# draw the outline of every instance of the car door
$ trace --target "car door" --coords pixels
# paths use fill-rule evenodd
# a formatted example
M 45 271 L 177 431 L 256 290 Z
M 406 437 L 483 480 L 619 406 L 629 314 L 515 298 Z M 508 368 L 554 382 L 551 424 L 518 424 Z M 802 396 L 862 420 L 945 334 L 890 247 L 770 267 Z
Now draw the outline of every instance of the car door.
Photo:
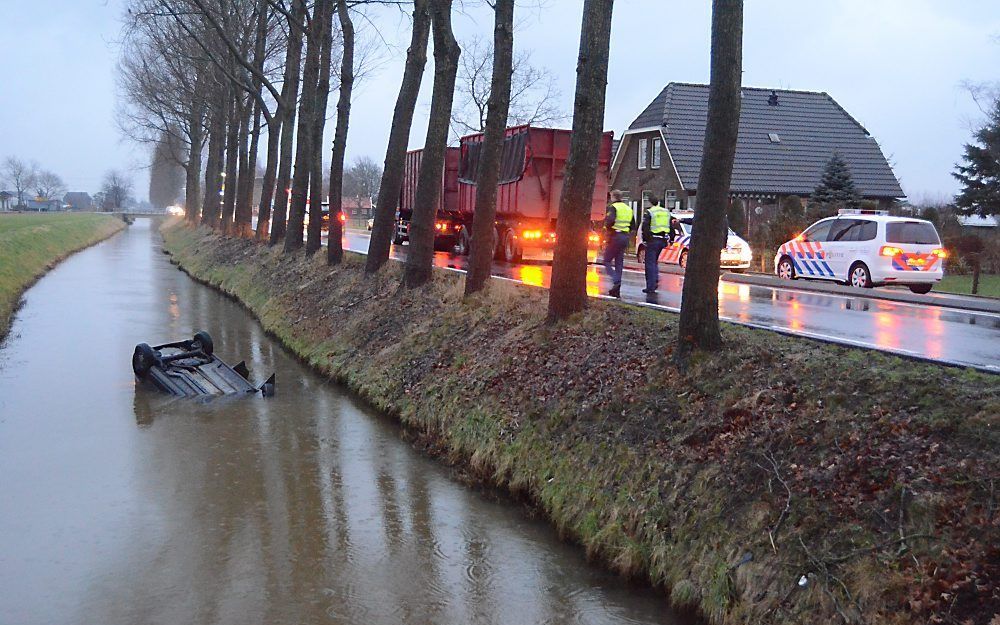
M 837 218 L 831 227 L 825 244 L 826 262 L 837 280 L 847 280 L 850 268 L 859 257 L 858 239 L 867 220 L 856 218 Z
M 836 219 L 830 218 L 815 223 L 790 243 L 793 251 L 792 257 L 796 275 L 806 278 L 814 278 L 831 279 L 833 274 L 826 262 L 826 256 L 825 247 L 828 235 Z

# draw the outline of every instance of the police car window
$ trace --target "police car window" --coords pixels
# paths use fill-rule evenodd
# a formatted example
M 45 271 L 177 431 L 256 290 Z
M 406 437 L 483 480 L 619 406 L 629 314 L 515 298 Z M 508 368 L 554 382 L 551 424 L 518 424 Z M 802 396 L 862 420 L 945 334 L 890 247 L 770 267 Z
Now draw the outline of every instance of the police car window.
M 935 245 L 940 243 L 936 230 L 932 224 L 925 222 L 891 222 L 886 224 L 886 242 L 891 243 L 914 244 L 922 244 Z
M 809 228 L 801 235 L 803 240 L 813 242 L 825 242 L 834 220 L 827 220 L 818 223 Z
M 869 220 L 865 220 L 863 225 L 862 225 L 858 234 L 857 241 L 870 241 L 875 239 L 877 235 L 877 222 Z
M 867 221 L 856 219 L 837 219 L 831 228 L 827 240 L 831 242 L 848 242 L 857 241 L 861 229 Z

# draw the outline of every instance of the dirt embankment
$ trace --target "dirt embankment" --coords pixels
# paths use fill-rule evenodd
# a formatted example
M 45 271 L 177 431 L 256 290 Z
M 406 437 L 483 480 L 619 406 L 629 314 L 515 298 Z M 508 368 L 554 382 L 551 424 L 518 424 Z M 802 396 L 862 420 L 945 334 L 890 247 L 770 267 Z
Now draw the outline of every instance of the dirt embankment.
M 698 356 L 683 374 L 670 365 L 677 319 L 671 315 L 598 300 L 570 323 L 546 325 L 544 291 L 496 283 L 487 294 L 463 302 L 461 276 L 441 271 L 427 290 L 401 291 L 395 263 L 375 279 L 363 278 L 361 259 L 353 254 L 335 268 L 258 245 L 181 227 L 166 231 L 167 247 L 186 272 L 239 298 L 261 319 L 263 325 L 316 368 L 342 382 L 431 441 L 452 461 L 463 463 L 483 479 L 531 498 L 562 532 L 609 566 L 663 588 L 677 605 L 697 607 L 712 623 L 1000 623 L 1000 517 L 996 491 L 1000 483 L 1000 377 L 726 325 L 726 351 Z
M 63 213 L 47 214 L 25 214 L 0 215 L 0 342 L 5 338 L 23 292 L 60 261 L 73 253 L 103 240 L 125 227 L 123 220 L 108 215 Z

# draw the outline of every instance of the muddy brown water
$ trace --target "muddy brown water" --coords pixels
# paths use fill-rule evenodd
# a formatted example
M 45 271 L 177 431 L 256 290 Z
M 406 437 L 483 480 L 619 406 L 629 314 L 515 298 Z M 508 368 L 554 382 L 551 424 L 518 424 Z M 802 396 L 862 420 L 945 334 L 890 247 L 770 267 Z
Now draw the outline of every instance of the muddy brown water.
M 123 233 L 64 262 L 31 289 L 0 354 L 0 623 L 116 624 L 485 623 L 688 623 L 670 611 L 662 593 L 623 580 L 586 562 L 580 548 L 563 543 L 544 521 L 529 516 L 522 507 L 464 486 L 445 467 L 421 455 L 400 438 L 397 428 L 303 366 L 264 332 L 242 307 L 183 275 L 162 255 L 154 221 L 138 220 Z M 129 361 L 134 344 L 189 337 L 196 328 L 211 331 L 219 354 L 233 361 L 245 358 L 257 379 L 276 370 L 279 394 L 272 401 L 251 397 L 204 402 L 163 397 L 135 382 Z

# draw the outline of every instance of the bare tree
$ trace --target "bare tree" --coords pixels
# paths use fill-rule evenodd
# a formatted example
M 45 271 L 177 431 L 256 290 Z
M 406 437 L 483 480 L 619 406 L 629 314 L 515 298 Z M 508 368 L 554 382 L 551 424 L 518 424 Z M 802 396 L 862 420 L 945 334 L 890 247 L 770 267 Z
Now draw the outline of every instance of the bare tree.
M 402 80 L 394 111 L 379 190 L 374 221 L 365 268 L 366 273 L 376 273 L 388 260 L 396 210 L 402 184 L 406 149 L 417 99 L 426 62 L 426 53 L 430 23 L 430 0 L 414 0 L 412 19 L 411 41 L 407 53 Z
M 342 192 L 345 197 L 368 198 L 374 200 L 378 195 L 383 171 L 381 166 L 373 159 L 367 156 L 361 156 L 354 159 L 351 165 L 345 169 Z
M 33 183 L 33 179 L 37 170 L 37 165 L 12 156 L 5 158 L 2 171 L 4 181 L 14 189 L 17 201 L 16 207 L 19 208 L 25 206 L 24 197 L 25 191 L 30 189 Z
M 311 169 L 309 190 L 310 198 L 309 213 L 310 217 L 305 250 L 306 255 L 311 255 L 320 249 L 323 221 L 323 213 L 322 209 L 324 188 L 323 183 L 324 176 L 323 165 L 323 139 L 330 88 L 330 70 L 332 63 L 332 26 L 335 0 L 324 0 L 323 5 L 317 2 L 317 12 L 314 20 L 320 19 L 318 34 L 320 38 L 320 60 L 313 105 L 314 113 L 313 137 L 311 143 L 310 165 Z M 334 217 L 331 205 L 329 215 L 329 232 L 328 242 L 333 239 Z
M 514 0 L 495 0 L 494 8 L 495 16 L 492 73 L 484 140 L 481 150 L 469 262 L 465 285 L 465 294 L 470 295 L 482 289 L 490 278 L 494 245 L 497 186 L 511 94 L 513 54 L 513 32 Z
M 431 279 L 432 272 L 435 211 L 441 191 L 441 182 L 459 57 L 461 50 L 453 34 L 451 22 L 452 0 L 431 0 L 430 7 L 433 30 L 435 73 L 428 127 L 415 196 L 414 208 L 409 230 L 410 248 L 407 255 L 403 283 L 409 288 L 421 287 Z
M 173 133 L 163 133 L 161 140 L 154 145 L 152 152 L 149 173 L 149 200 L 154 207 L 163 208 L 174 204 L 177 200 L 185 180 L 185 172 L 178 160 L 178 152 L 183 151 Z
M 508 125 L 538 125 L 543 126 L 561 123 L 569 118 L 558 104 L 561 94 L 558 88 L 556 76 L 547 69 L 534 66 L 528 53 L 520 52 L 513 55 L 508 71 L 510 87 Z M 452 115 L 452 132 L 456 135 L 485 132 L 492 86 L 495 42 L 486 42 L 476 35 L 464 48 L 459 67 L 456 92 L 456 100 Z
M 603 132 L 613 0 L 585 0 L 577 68 L 577 76 L 571 145 L 559 207 L 548 310 L 549 320 L 563 319 L 585 308 L 587 303 L 586 286 L 587 248 L 590 215 L 600 144 Z
M 729 203 L 731 178 L 737 142 L 741 103 L 743 0 L 713 0 L 711 47 L 711 72 L 706 132 L 698 188 L 698 208 L 695 212 L 688 260 L 683 287 L 676 358 L 681 364 L 693 349 L 718 349 L 722 343 L 719 325 L 718 304 L 719 257 L 726 240 L 726 211 Z
M 60 198 L 66 192 L 66 187 L 60 176 L 48 170 L 39 170 L 31 177 L 32 189 L 35 191 L 36 197 L 42 200 L 51 200 Z
M 105 210 L 115 210 L 124 208 L 128 203 L 132 196 L 133 186 L 132 180 L 118 170 L 109 170 L 105 175 L 102 184 L 101 192 L 104 200 L 102 207 Z
M 339 93 L 337 109 L 337 120 L 331 158 L 329 197 L 330 219 L 327 260 L 328 264 L 336 264 L 341 262 L 343 257 L 341 215 L 342 209 L 344 166 L 353 88 L 355 77 L 354 73 L 355 53 L 355 31 L 346 0 L 338 0 L 337 11 L 342 36 L 343 52 L 341 62 Z

